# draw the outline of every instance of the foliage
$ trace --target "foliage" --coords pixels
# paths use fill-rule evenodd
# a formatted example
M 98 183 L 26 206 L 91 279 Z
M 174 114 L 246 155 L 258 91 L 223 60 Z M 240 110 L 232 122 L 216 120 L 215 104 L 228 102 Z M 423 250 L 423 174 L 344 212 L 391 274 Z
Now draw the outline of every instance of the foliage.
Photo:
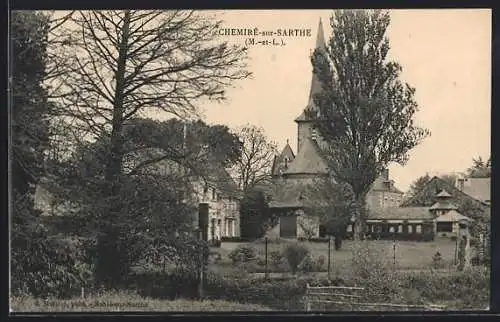
M 53 235 L 27 200 L 18 198 L 13 205 L 13 211 L 15 215 L 12 222 L 11 241 L 11 289 L 13 294 L 26 294 L 38 297 L 54 296 L 59 297 L 67 297 L 79 292 L 80 288 L 90 282 L 89 275 L 91 268 L 84 263 L 85 259 L 79 241 L 69 240 L 57 235 Z
M 473 159 L 473 165 L 467 169 L 467 175 L 472 178 L 487 178 L 491 177 L 491 157 L 489 157 L 486 161 L 481 158 L 483 157 L 478 157 L 477 159 Z
M 399 286 L 395 270 L 393 266 L 392 261 L 386 253 L 371 246 L 369 241 L 356 242 L 358 243 L 353 247 L 352 265 L 351 270 L 356 284 L 365 287 L 367 296 L 383 301 L 392 299 L 399 292 Z
M 250 246 L 239 246 L 231 252 L 228 256 L 235 264 L 243 262 L 244 263 L 248 262 L 256 258 L 256 254 L 254 248 Z
M 276 267 L 280 266 L 283 262 L 283 255 L 279 250 L 277 251 L 271 251 L 269 254 L 271 261 L 272 265 Z
M 330 179 L 316 179 L 314 183 L 310 184 L 306 190 L 304 199 L 307 207 L 311 214 L 318 216 L 320 220 L 320 224 L 326 228 L 326 234 L 336 236 L 338 240 L 344 239 L 347 226 L 350 222 L 352 214 L 355 210 L 354 196 L 348 184 L 337 183 Z
M 276 144 L 268 139 L 263 128 L 248 124 L 237 130 L 242 146 L 242 152 L 241 157 L 235 165 L 233 169 L 236 178 L 239 183 L 239 187 L 244 191 L 251 189 L 260 184 L 269 184 L 271 177 L 271 169 L 274 158 L 277 152 L 277 148 Z
M 262 190 L 254 189 L 247 189 L 245 192 L 240 204 L 240 222 L 241 236 L 246 237 L 259 238 L 263 236 L 268 229 L 272 226 L 276 219 L 271 216 L 272 215 L 269 209 L 269 205 L 265 194 Z
M 318 272 L 323 270 L 323 266 L 325 262 L 325 257 L 321 256 L 315 259 L 314 260 L 310 254 L 308 254 L 302 261 L 299 265 L 298 267 L 298 271 L 306 273 L 313 272 Z
M 283 251 L 283 254 L 287 261 L 290 267 L 292 273 L 296 273 L 298 270 L 300 265 L 304 259 L 308 256 L 310 252 L 308 248 L 304 246 L 299 243 L 293 243 L 286 246 Z
M 72 12 L 53 32 L 49 50 L 52 55 L 51 68 L 63 76 L 52 78 L 52 98 L 59 103 L 52 113 L 57 125 L 54 131 L 65 134 L 74 154 L 52 161 L 55 174 L 59 179 L 56 185 L 63 190 L 63 198 L 74 203 L 79 217 L 96 226 L 86 232 L 95 232 L 96 279 L 112 288 L 119 285 L 130 269 L 130 265 L 141 252 L 135 245 L 145 238 L 157 238 L 149 234 L 184 234 L 192 220 L 187 197 L 191 191 L 182 169 L 191 168 L 183 154 L 189 140 L 180 135 L 180 122 L 170 121 L 165 128 L 151 121 L 137 119 L 144 115 L 159 112 L 184 119 L 198 116 L 198 103 L 204 99 L 225 100 L 225 89 L 235 81 L 250 76 L 246 69 L 246 52 L 244 48 L 217 41 L 215 32 L 221 24 L 200 13 L 181 11 L 88 11 Z M 209 127 L 194 121 L 191 130 L 209 140 L 195 146 L 202 151 L 208 149 L 223 163 L 239 156 L 235 137 L 228 134 L 225 126 Z M 175 167 L 180 165 L 181 173 L 168 173 L 166 178 L 161 178 L 158 173 L 143 172 L 144 168 L 165 160 L 173 161 Z M 228 147 L 226 142 L 213 145 L 219 139 L 235 143 Z M 205 158 L 197 164 L 211 164 Z M 90 172 L 85 163 L 95 166 Z M 194 159 L 200 155 L 194 151 Z
M 441 255 L 440 252 L 436 252 L 433 257 L 432 260 L 433 264 L 433 268 L 438 269 L 443 268 L 444 266 L 443 260 Z
M 432 177 L 427 173 L 425 175 L 420 177 L 413 181 L 409 188 L 408 197 L 410 198 L 414 196 L 415 196 L 415 194 L 421 190 L 431 181 Z M 456 183 L 456 178 L 457 180 L 458 176 L 454 174 L 443 174 L 445 175 L 440 175 L 439 178 L 446 182 L 448 184 L 452 187 L 454 187 Z
M 430 132 L 415 125 L 413 119 L 418 107 L 414 97 L 415 89 L 403 83 L 399 79 L 402 68 L 399 64 L 387 60 L 389 41 L 385 34 L 390 22 L 389 12 L 378 10 L 337 10 L 329 21 L 334 31 L 326 48 L 317 48 L 312 58 L 314 74 L 321 85 L 321 91 L 315 94 L 313 107 L 307 114 L 314 120 L 322 139 L 320 145 L 328 162 L 329 168 L 337 182 L 349 184 L 356 200 L 355 227 L 355 237 L 359 238 L 365 215 L 365 197 L 376 177 L 392 162 L 403 164 L 408 160 L 408 152 L 420 143 Z
M 49 25 L 48 17 L 42 13 L 23 11 L 14 11 L 11 17 L 11 60 L 12 68 L 10 105 L 11 103 L 12 165 L 11 173 L 12 177 L 12 189 L 21 195 L 28 193 L 33 193 L 31 187 L 36 184 L 43 173 L 43 166 L 44 154 L 48 146 L 49 130 L 47 117 L 50 106 L 47 100 L 47 92 L 43 85 L 46 72 L 46 41 Z
M 478 268 L 465 272 L 456 272 L 445 275 L 430 271 L 411 274 L 401 279 L 402 283 L 401 288 L 416 289 L 420 294 L 422 300 L 433 303 L 444 301 L 453 301 L 456 309 L 474 309 L 485 308 L 489 305 L 490 287 L 490 278 L 489 271 L 482 268 Z

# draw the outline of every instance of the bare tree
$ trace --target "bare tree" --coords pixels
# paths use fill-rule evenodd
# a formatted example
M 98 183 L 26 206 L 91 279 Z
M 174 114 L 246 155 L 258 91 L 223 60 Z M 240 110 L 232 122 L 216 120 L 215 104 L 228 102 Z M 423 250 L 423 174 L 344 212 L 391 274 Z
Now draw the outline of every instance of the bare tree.
M 52 75 L 57 75 L 50 79 L 51 98 L 57 103 L 52 115 L 66 124 L 68 139 L 77 147 L 90 146 L 84 142 L 99 140 L 105 143 L 101 158 L 103 172 L 100 199 L 106 208 L 101 225 L 103 238 L 98 240 L 99 260 L 117 253 L 111 240 L 120 234 L 115 231 L 122 209 L 122 201 L 119 197 L 122 183 L 124 156 L 132 151 L 127 150 L 126 133 L 127 126 L 133 123 L 133 119 L 157 113 L 162 113 L 184 119 L 198 115 L 197 105 L 202 99 L 225 100 L 225 89 L 235 81 L 250 76 L 246 69 L 246 49 L 238 46 L 230 46 L 216 38 L 221 21 L 215 21 L 206 14 L 189 11 L 148 11 L 124 10 L 120 11 L 79 11 L 65 16 L 52 31 L 53 42 L 49 42 L 49 51 L 53 58 L 51 67 Z M 108 271 L 100 275 L 109 278 L 120 267 L 110 267 L 120 262 L 107 258 Z M 148 164 L 166 159 L 156 155 Z M 148 145 L 136 145 L 136 150 L 149 149 Z
M 250 125 L 246 125 L 239 130 L 238 134 L 242 143 L 242 154 L 241 158 L 236 164 L 234 168 L 234 172 L 240 187 L 244 192 L 258 184 L 268 182 L 271 178 L 271 169 L 274 156 L 277 150 L 276 144 L 268 139 L 265 134 L 264 128 Z

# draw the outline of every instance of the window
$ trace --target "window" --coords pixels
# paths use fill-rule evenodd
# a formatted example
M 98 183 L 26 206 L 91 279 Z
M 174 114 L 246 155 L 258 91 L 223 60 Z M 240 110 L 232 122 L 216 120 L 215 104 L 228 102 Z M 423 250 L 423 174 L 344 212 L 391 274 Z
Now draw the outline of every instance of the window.
M 413 233 L 413 226 L 412 225 L 408 225 L 408 233 Z
M 212 188 L 212 200 L 216 200 L 216 192 L 215 188 Z
M 421 233 L 422 231 L 422 226 L 420 225 L 416 225 L 416 233 Z
M 398 233 L 402 233 L 403 231 L 403 225 L 399 225 L 398 228 Z
M 453 232 L 453 226 L 452 222 L 438 222 L 437 225 L 437 232 Z
M 389 231 L 390 233 L 394 233 L 395 231 L 395 227 L 394 226 L 390 226 Z
M 311 138 L 312 140 L 316 140 L 317 138 L 317 132 L 316 128 L 314 128 L 312 129 Z
M 208 187 L 206 184 L 203 188 L 203 192 L 204 194 L 208 193 Z

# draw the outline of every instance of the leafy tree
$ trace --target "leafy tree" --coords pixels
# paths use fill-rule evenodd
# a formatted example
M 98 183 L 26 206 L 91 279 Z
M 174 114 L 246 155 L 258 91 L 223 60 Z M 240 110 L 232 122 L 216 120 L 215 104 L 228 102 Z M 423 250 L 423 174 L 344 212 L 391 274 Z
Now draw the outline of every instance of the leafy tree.
M 389 41 L 385 35 L 390 22 L 389 13 L 378 10 L 339 10 L 334 13 L 330 21 L 333 32 L 327 48 L 315 50 L 312 59 L 314 73 L 321 85 L 322 91 L 314 96 L 314 106 L 307 114 L 316 121 L 315 125 L 322 137 L 321 146 L 335 180 L 339 183 L 347 183 L 352 190 L 356 206 L 355 219 L 355 239 L 359 238 L 364 225 L 366 202 L 366 195 L 377 176 L 393 161 L 403 165 L 408 159 L 408 152 L 422 141 L 430 133 L 414 124 L 413 117 L 418 107 L 414 99 L 415 89 L 399 80 L 399 76 L 402 69 L 396 62 L 388 61 Z
M 51 53 L 55 54 L 52 68 L 61 76 L 53 79 L 51 96 L 58 100 L 60 108 L 54 111 L 54 117 L 71 126 L 72 134 L 68 139 L 77 147 L 87 146 L 84 142 L 98 139 L 104 142 L 100 159 L 103 174 L 94 180 L 94 190 L 88 192 L 96 198 L 93 203 L 100 234 L 97 247 L 98 275 L 99 280 L 110 286 L 118 285 L 126 270 L 120 257 L 119 244 L 122 237 L 118 223 L 127 222 L 124 218 L 127 204 L 123 198 L 129 194 L 126 185 L 132 180 L 124 175 L 124 160 L 126 153 L 126 128 L 131 120 L 147 113 L 160 112 L 185 118 L 197 115 L 197 103 L 204 99 L 221 100 L 225 98 L 225 88 L 231 85 L 233 81 L 247 77 L 249 73 L 245 69 L 246 49 L 217 41 L 215 32 L 221 24 L 204 15 L 185 11 L 147 11 L 126 10 L 122 11 L 84 11 L 74 13 L 53 33 L 58 45 L 51 48 Z M 164 160 L 156 153 L 150 162 Z M 101 203 L 102 208 L 94 206 Z
M 427 183 L 431 181 L 432 177 L 427 173 L 425 175 L 418 178 L 415 181 L 414 180 L 410 186 L 408 193 L 408 197 L 410 198 L 412 197 L 426 185 L 427 185 Z M 452 187 L 454 187 L 456 183 L 458 176 L 454 174 L 443 174 L 445 175 L 440 175 L 439 178 L 440 178 L 446 182 Z
M 266 195 L 266 192 L 259 189 L 254 188 L 246 190 L 240 204 L 240 221 L 241 237 L 258 238 L 262 237 L 265 233 L 275 221 L 271 215 L 268 202 Z
M 329 178 L 321 178 L 314 181 L 305 192 L 306 207 L 310 213 L 320 218 L 320 224 L 324 226 L 327 234 L 335 236 L 338 244 L 345 236 L 346 229 L 350 222 L 355 208 L 354 197 L 349 185 L 345 184 L 340 184 L 335 182 Z
M 491 157 L 489 157 L 486 161 L 484 160 L 480 157 L 476 158 L 478 159 L 473 159 L 473 165 L 467 169 L 467 175 L 472 178 L 487 178 L 491 177 Z
M 271 176 L 271 169 L 274 157 L 277 150 L 276 144 L 270 141 L 266 136 L 263 128 L 251 125 L 246 125 L 237 132 L 242 143 L 242 148 L 241 157 L 235 165 L 234 168 L 235 175 L 239 183 L 240 188 L 244 191 L 250 189 L 256 185 L 269 183 Z
M 54 232 L 51 225 L 41 215 L 41 211 L 35 209 L 34 198 L 36 189 L 44 175 L 44 157 L 48 147 L 49 137 L 48 113 L 51 107 L 47 99 L 47 90 L 43 83 L 47 76 L 47 55 L 46 48 L 49 29 L 49 17 L 39 12 L 15 11 L 11 13 L 10 27 L 11 81 L 10 111 L 12 140 L 11 145 L 11 202 L 12 208 L 10 224 L 11 274 L 11 290 L 13 294 L 25 293 L 34 296 L 70 296 L 73 290 L 81 284 L 82 280 L 80 275 L 82 272 L 80 248 L 77 242 L 65 239 Z
M 12 189 L 22 196 L 28 193 L 33 193 L 33 189 L 43 172 L 43 165 L 44 153 L 48 146 L 48 121 L 47 114 L 49 107 L 47 100 L 47 92 L 42 84 L 46 71 L 46 39 L 48 31 L 48 17 L 40 13 L 15 11 L 11 16 L 11 64 L 12 68 L 11 89 L 11 123 L 12 143 L 11 147 L 12 155 L 11 171 L 12 179 Z

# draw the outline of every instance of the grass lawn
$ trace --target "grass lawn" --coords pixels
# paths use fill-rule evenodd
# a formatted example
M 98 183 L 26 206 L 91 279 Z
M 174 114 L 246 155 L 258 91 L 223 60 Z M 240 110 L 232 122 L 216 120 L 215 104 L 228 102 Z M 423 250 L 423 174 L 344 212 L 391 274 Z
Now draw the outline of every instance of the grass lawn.
M 409 270 L 426 269 L 431 268 L 433 261 L 433 256 L 438 252 L 442 255 L 443 267 L 452 268 L 455 255 L 455 242 L 444 238 L 438 238 L 434 241 L 430 242 L 396 241 L 395 253 L 396 265 L 397 269 Z M 221 273 L 229 272 L 233 265 L 228 255 L 233 250 L 239 246 L 250 246 L 254 248 L 259 258 L 264 258 L 265 254 L 265 247 L 263 242 L 256 241 L 252 243 L 223 243 L 221 247 L 212 249 L 213 252 L 219 253 L 221 258 L 218 262 L 210 264 L 210 268 Z M 332 244 L 331 262 L 333 269 L 341 271 L 348 270 L 351 265 L 352 259 L 353 241 L 343 241 L 341 250 L 335 251 Z M 328 259 L 328 243 L 312 242 L 299 242 L 308 248 L 311 252 L 313 259 L 322 256 Z M 389 240 L 378 240 L 374 241 L 369 241 L 370 245 L 383 251 L 387 256 L 387 260 L 392 263 L 394 254 L 393 242 Z M 290 243 L 295 241 L 281 240 L 278 242 L 268 243 L 268 253 L 275 251 L 282 251 Z M 323 269 L 327 269 L 326 262 Z M 270 257 L 267 262 L 270 263 Z
M 243 304 L 219 300 L 207 300 L 201 301 L 182 299 L 171 301 L 146 298 L 141 297 L 135 294 L 125 294 L 108 294 L 81 299 L 60 300 L 54 299 L 49 300 L 37 299 L 31 297 L 15 298 L 11 298 L 11 312 L 105 312 L 109 311 L 118 312 L 129 311 L 149 312 L 153 311 L 170 312 L 193 311 L 202 312 L 247 311 L 270 311 L 271 309 L 260 305 L 252 304 Z

